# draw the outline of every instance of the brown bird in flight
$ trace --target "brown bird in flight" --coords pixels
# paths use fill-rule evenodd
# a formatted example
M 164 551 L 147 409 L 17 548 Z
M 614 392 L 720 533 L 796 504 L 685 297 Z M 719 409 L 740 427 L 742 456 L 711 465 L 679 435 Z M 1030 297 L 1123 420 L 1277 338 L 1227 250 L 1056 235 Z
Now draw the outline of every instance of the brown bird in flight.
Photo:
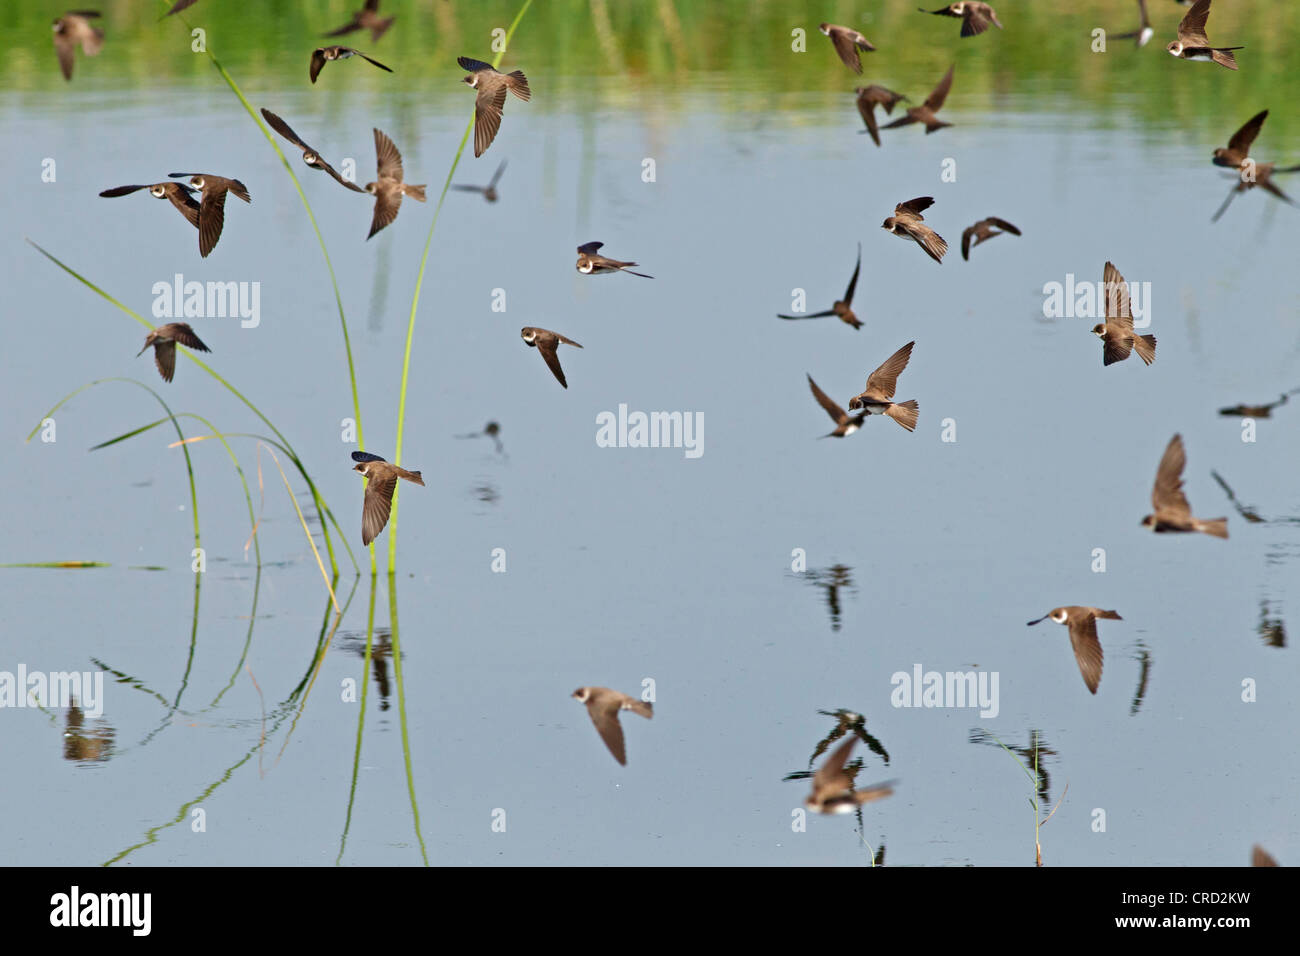
M 893 792 L 892 782 L 874 785 L 860 790 L 854 790 L 854 777 L 856 772 L 845 771 L 845 764 L 858 738 L 850 735 L 847 740 L 830 755 L 819 769 L 814 773 L 812 791 L 804 802 L 807 808 L 822 814 L 837 814 L 851 812 L 863 804 L 890 796 Z
M 624 736 L 619 719 L 620 711 L 629 710 L 651 720 L 653 714 L 653 704 L 611 689 L 602 687 L 581 687 L 573 692 L 570 696 L 584 704 L 593 723 L 610 752 L 620 765 L 626 765 L 626 756 Z
M 1067 625 L 1072 649 L 1085 684 L 1091 693 L 1095 695 L 1101 678 L 1103 663 L 1103 652 L 1097 635 L 1096 619 L 1123 620 L 1116 611 L 1082 606 L 1057 607 L 1043 617 L 1026 623 L 1029 627 L 1049 618 L 1059 624 Z
M 327 37 L 333 37 L 345 35 L 363 29 L 371 30 L 372 42 L 377 42 L 380 38 L 389 28 L 394 21 L 396 17 L 382 18 L 378 12 L 380 0 L 365 0 L 364 8 L 354 13 L 350 22 L 339 28 L 323 35 Z
M 457 59 L 458 64 L 470 73 L 462 80 L 477 91 L 474 128 L 475 156 L 479 157 L 494 141 L 500 126 L 507 90 L 523 101 L 531 100 L 531 91 L 525 74 L 518 70 L 505 74 L 499 72 L 489 64 L 470 58 L 462 56 Z
M 1182 490 L 1183 484 L 1181 476 L 1186 464 L 1186 458 L 1181 436 L 1174 434 L 1159 464 L 1152 495 L 1154 513 L 1143 518 L 1142 525 L 1158 533 L 1201 532 L 1224 539 L 1228 538 L 1226 517 L 1208 520 L 1194 518 L 1189 504 Z
M 868 133 L 877 146 L 881 145 L 874 110 L 876 105 L 882 106 L 886 114 L 892 114 L 892 110 L 897 103 L 908 98 L 879 85 L 872 84 L 866 87 L 860 87 L 855 90 L 857 95 L 856 104 L 866 127 L 862 132 Z
M 939 120 L 935 115 L 942 106 L 951 88 L 955 64 L 953 64 L 922 105 L 907 109 L 907 115 L 884 126 L 883 129 L 893 129 L 916 123 L 924 123 L 928 134 L 952 124 Z
M 580 344 L 560 334 L 545 329 L 533 327 L 524 327 L 521 331 L 521 337 L 528 346 L 536 348 L 560 384 L 567 389 L 567 383 L 557 355 L 558 345 L 562 343 L 582 348 Z
M 1242 49 L 1244 46 L 1224 47 L 1212 47 L 1206 33 L 1206 23 L 1210 12 L 1211 0 L 1197 0 L 1178 26 L 1178 39 L 1166 45 L 1170 55 L 1194 62 L 1213 62 L 1232 70 L 1239 70 L 1232 51 Z
M 861 74 L 862 69 L 858 50 L 870 52 L 876 49 L 861 33 L 848 27 L 823 22 L 819 27 L 820 32 L 830 38 L 841 60 L 856 73 Z
M 911 433 L 914 429 L 918 420 L 919 406 L 915 399 L 897 404 L 891 401 L 896 389 L 896 382 L 901 372 L 907 367 L 915 341 L 906 344 L 870 374 L 864 391 L 850 400 L 849 410 L 863 409 L 867 415 L 887 415 Z
M 362 531 L 363 545 L 368 546 L 383 529 L 389 519 L 392 498 L 396 487 L 397 479 L 401 478 L 419 485 L 424 485 L 420 471 L 410 471 L 389 463 L 379 456 L 360 451 L 353 451 L 350 456 L 357 463 L 352 470 L 359 472 L 368 479 L 363 501 Z
M 170 173 L 173 178 L 189 177 L 189 184 L 202 191 L 202 199 L 199 210 L 198 226 L 199 230 L 199 249 L 202 257 L 207 257 L 219 241 L 224 225 L 224 209 L 226 196 L 228 192 L 251 204 L 251 199 L 246 187 L 240 180 L 207 174 L 181 173 Z
M 73 73 L 75 49 L 79 44 L 85 56 L 98 56 L 103 44 L 104 33 L 90 24 L 89 20 L 102 16 L 98 11 L 85 10 L 81 11 L 71 11 L 53 21 L 53 42 L 61 70 L 66 80 L 70 81 Z
M 836 316 L 843 322 L 856 330 L 863 325 L 852 310 L 851 305 L 860 272 L 861 260 L 861 247 L 859 242 L 857 264 L 843 299 L 835 302 L 831 309 L 816 313 L 796 315 L 776 314 L 779 319 L 794 320 Z
M 1156 337 L 1150 334 L 1140 335 L 1135 333 L 1127 282 L 1111 262 L 1107 261 L 1104 268 L 1103 286 L 1106 299 L 1106 309 L 1105 322 L 1097 324 L 1092 330 L 1103 342 L 1103 366 L 1127 359 L 1133 349 L 1147 366 L 1151 365 L 1155 357 Z
M 144 344 L 137 357 L 152 345 L 155 352 L 155 361 L 159 372 L 164 381 L 171 382 L 174 375 L 176 344 L 180 344 L 198 351 L 207 352 L 211 351 L 198 337 L 187 323 L 169 323 L 158 327 L 148 333 Z
M 919 197 L 897 205 L 894 216 L 888 217 L 883 223 L 882 228 L 901 238 L 915 241 L 930 257 L 941 264 L 948 247 L 946 240 L 924 224 L 921 212 L 931 206 L 934 201 L 932 197 Z
M 954 2 L 941 9 L 930 11 L 918 7 L 920 12 L 962 19 L 961 37 L 965 38 L 978 35 L 984 32 L 992 25 L 1003 28 L 994 10 L 988 3 L 969 0 L 962 0 L 962 2 Z
M 405 183 L 401 156 L 396 146 L 389 137 L 377 128 L 373 128 L 378 170 L 377 181 L 368 183 L 364 190 L 376 197 L 373 220 L 367 240 L 394 221 L 398 214 L 403 194 L 421 202 L 426 202 L 425 185 L 410 185 Z
M 1007 221 L 996 217 L 988 217 L 977 222 L 963 231 L 962 238 L 962 256 L 964 260 L 969 260 L 969 249 L 976 246 L 991 238 L 1006 233 L 1021 236 L 1020 230 Z M 972 235 L 976 241 L 971 242 Z

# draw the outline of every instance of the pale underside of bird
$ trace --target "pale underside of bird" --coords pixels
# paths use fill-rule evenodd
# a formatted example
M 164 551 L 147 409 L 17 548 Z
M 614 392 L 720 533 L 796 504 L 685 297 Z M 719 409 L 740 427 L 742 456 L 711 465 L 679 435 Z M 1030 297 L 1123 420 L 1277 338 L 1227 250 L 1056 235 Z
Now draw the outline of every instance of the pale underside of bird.
M 1195 518 L 1183 490 L 1182 474 L 1186 464 L 1186 457 L 1181 435 L 1175 434 L 1168 445 L 1159 464 L 1152 494 L 1153 513 L 1143 518 L 1142 525 L 1158 533 L 1179 533 L 1200 532 L 1224 539 L 1228 538 L 1227 517 L 1205 520 Z
M 618 272 L 624 272 L 641 277 L 650 278 L 655 277 L 634 271 L 628 267 L 639 265 L 638 262 L 617 260 L 600 255 L 598 251 L 604 244 L 598 241 L 591 241 L 577 247 L 578 257 L 576 264 L 576 270 L 585 275 L 593 275 L 612 274 Z
M 1146 365 L 1151 365 L 1154 360 L 1157 340 L 1153 334 L 1138 335 L 1135 331 L 1127 282 L 1112 263 L 1107 261 L 1104 268 L 1103 287 L 1105 291 L 1106 311 L 1105 322 L 1097 324 L 1091 331 L 1103 341 L 1103 365 L 1107 366 L 1128 358 L 1131 352 L 1135 351 Z
M 915 343 L 912 341 L 903 346 L 869 375 L 864 391 L 850 400 L 848 406 L 851 411 L 861 409 L 868 415 L 886 415 L 910 432 L 914 431 L 918 418 L 919 406 L 915 399 L 899 403 L 891 401 L 896 389 L 897 379 L 908 363 Z
M 573 692 L 572 697 L 585 704 L 587 711 L 603 742 L 620 765 L 627 764 L 624 735 L 619 716 L 621 711 L 630 711 L 648 719 L 653 718 L 653 707 L 651 703 L 611 689 L 602 687 L 581 687 Z
M 1097 619 L 1123 620 L 1116 611 L 1084 606 L 1067 606 L 1055 608 L 1043 617 L 1027 623 L 1030 627 L 1048 619 L 1068 627 L 1069 637 L 1075 658 L 1085 684 L 1091 693 L 1095 695 L 1101 678 L 1103 663 L 1103 653 L 1098 637 L 1096 623 Z

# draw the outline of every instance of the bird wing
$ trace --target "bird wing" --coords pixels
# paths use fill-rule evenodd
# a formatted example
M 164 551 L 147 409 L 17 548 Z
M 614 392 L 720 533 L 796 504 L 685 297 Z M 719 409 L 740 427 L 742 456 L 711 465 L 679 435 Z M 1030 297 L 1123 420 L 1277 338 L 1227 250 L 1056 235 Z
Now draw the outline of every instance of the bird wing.
M 322 48 L 317 48 L 312 54 L 309 66 L 309 76 L 310 80 L 314 85 L 326 61 Z
M 903 218 L 898 225 L 925 250 L 932 258 L 941 263 L 942 257 L 947 252 L 947 243 L 940 235 L 921 223 L 915 223 Z
M 1107 261 L 1104 269 L 1103 286 L 1106 298 L 1105 317 L 1108 323 L 1130 331 L 1133 327 L 1131 308 L 1127 283 L 1112 263 Z
M 503 159 L 498 167 L 489 183 L 488 188 L 490 189 L 495 187 L 499 181 L 507 165 L 507 160 Z
M 1095 694 L 1101 677 L 1103 662 L 1103 652 L 1097 634 L 1095 617 L 1091 614 L 1086 614 L 1079 618 L 1070 618 L 1069 635 L 1074 654 L 1084 681 L 1091 693 Z
M 1210 10 L 1211 0 L 1197 0 L 1178 26 L 1178 39 L 1186 46 L 1209 46 L 1209 41 L 1206 32 L 1206 24 Z
M 1152 502 L 1156 511 L 1174 512 L 1190 517 L 1191 512 L 1190 506 L 1182 490 L 1183 484 L 1181 477 L 1186 461 L 1184 448 L 1180 435 L 1176 434 L 1171 440 L 1159 464 L 1152 495 Z
M 867 397 L 879 401 L 888 401 L 895 394 L 897 378 L 907 365 L 914 345 L 914 341 L 906 344 L 876 369 L 869 377 L 863 394 Z
M 395 475 L 386 478 L 368 477 L 368 482 L 364 496 L 362 522 L 363 544 L 368 546 L 383 529 L 389 519 L 392 497 L 397 479 Z
M 1005 220 L 995 217 L 988 217 L 983 221 L 1014 235 L 1020 236 L 1021 232 L 1017 227 Z
M 963 230 L 961 244 L 962 256 L 964 260 L 969 260 L 970 238 L 978 229 L 981 223 L 977 223 Z
M 947 72 L 923 104 L 933 112 L 937 112 L 942 106 L 950 90 L 953 78 L 954 64 Z
M 1256 138 L 1269 112 L 1267 109 L 1257 114 L 1245 123 L 1231 138 L 1227 148 L 1232 151 L 1239 151 L 1244 158 L 1248 154 L 1250 146 Z
M 921 212 L 933 205 L 934 201 L 932 197 L 920 197 L 898 204 L 895 209 L 895 215 L 906 214 L 910 214 L 919 220 L 923 219 Z
M 861 247 L 859 241 L 858 248 L 858 256 L 857 263 L 844 297 L 843 302 L 847 305 L 851 304 L 860 272 L 861 262 Z
M 224 207 L 227 190 L 218 188 L 204 191 L 199 213 L 199 248 L 202 257 L 206 257 L 215 247 L 220 237 L 224 224 Z
M 387 178 L 394 179 L 400 182 L 404 180 L 404 172 L 400 153 L 391 139 L 378 128 L 373 129 L 377 159 L 378 174 L 379 178 Z
M 157 368 L 164 381 L 169 382 L 173 381 L 175 362 L 175 344 L 171 341 L 155 342 L 155 360 Z
M 263 107 L 261 113 L 271 127 L 282 136 L 304 151 L 309 152 L 316 152 L 313 148 L 302 140 L 288 125 L 282 118 Z
M 352 51 L 355 55 L 359 56 L 371 64 L 388 72 L 394 72 L 392 69 L 365 54 L 358 51 L 354 50 Z
M 490 146 L 498 132 L 507 91 L 503 84 L 492 89 L 480 87 L 476 99 L 475 126 L 475 157 L 480 156 Z
M 814 397 L 821 406 L 839 426 L 844 424 L 850 419 L 845 411 L 820 389 L 808 374 L 808 381 Z
M 617 702 L 606 703 L 593 698 L 586 704 L 589 715 L 600 736 L 611 753 L 620 764 L 626 765 L 626 758 L 624 736 L 618 716 L 619 706 Z
M 386 189 L 382 183 L 376 185 L 375 198 L 375 204 L 371 227 L 366 239 L 373 237 L 376 233 L 390 224 L 395 220 L 399 212 L 402 199 L 402 192 L 400 188 Z
M 536 346 L 553 374 L 563 387 L 567 389 L 567 383 L 557 353 L 557 342 L 553 339 L 545 339 L 539 336 L 536 341 Z M 554 339 L 560 339 L 557 334 Z

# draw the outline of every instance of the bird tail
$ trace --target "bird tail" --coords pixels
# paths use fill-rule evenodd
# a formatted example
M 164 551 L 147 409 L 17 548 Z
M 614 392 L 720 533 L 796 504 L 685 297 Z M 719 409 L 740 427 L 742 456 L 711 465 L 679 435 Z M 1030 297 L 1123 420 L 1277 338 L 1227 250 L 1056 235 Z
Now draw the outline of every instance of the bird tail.
M 1094 616 L 1099 619 L 1122 620 L 1121 616 L 1113 610 L 1098 610 Z
M 1234 55 L 1231 51 L 1243 47 L 1235 47 L 1233 48 L 1220 48 L 1212 50 L 1212 56 L 1215 62 L 1227 68 L 1234 70 L 1238 70 Z
M 1219 518 L 1217 519 L 1197 521 L 1197 530 L 1218 537 L 1225 539 L 1229 538 L 1227 527 L 1227 518 Z
M 653 703 L 637 700 L 630 701 L 626 708 L 648 719 L 652 719 L 653 709 Z
M 1154 361 L 1156 346 L 1156 336 L 1148 334 L 1134 337 L 1134 349 L 1148 367 Z
M 911 433 L 914 430 L 918 420 L 919 406 L 916 400 L 909 400 L 905 402 L 892 404 L 885 410 L 885 414 L 893 419 Z
M 399 469 L 398 473 L 400 477 L 422 486 L 425 484 L 422 479 L 422 473 L 419 471 L 410 471 L 403 469 Z
M 522 100 L 527 101 L 531 98 L 531 91 L 526 76 L 522 71 L 516 70 L 506 75 L 511 79 L 508 87 L 513 94 Z
M 403 193 L 412 198 L 422 202 L 426 201 L 426 185 L 417 185 L 403 184 Z

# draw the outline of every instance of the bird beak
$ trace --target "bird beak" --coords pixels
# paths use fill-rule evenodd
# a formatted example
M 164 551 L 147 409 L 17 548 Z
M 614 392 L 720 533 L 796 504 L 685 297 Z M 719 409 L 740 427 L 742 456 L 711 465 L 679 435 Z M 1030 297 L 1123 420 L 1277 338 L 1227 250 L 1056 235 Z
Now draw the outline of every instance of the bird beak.
M 1041 621 L 1046 620 L 1049 615 L 1045 615 L 1038 619 L 1028 622 L 1027 621 L 1027 626 L 1031 626 L 1041 622 Z

